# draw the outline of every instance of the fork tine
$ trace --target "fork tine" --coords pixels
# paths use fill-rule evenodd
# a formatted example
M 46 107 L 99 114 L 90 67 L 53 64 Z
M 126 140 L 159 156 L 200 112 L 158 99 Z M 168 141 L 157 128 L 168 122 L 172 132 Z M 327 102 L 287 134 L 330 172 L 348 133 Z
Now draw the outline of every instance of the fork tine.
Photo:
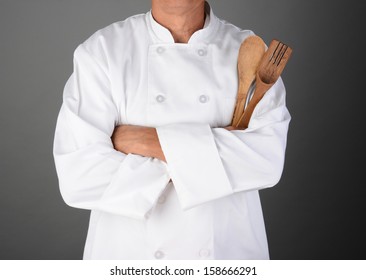
M 278 43 L 281 44 L 281 48 L 279 49 L 273 62 L 273 64 L 277 64 L 278 59 L 281 54 L 283 50 L 284 44 L 280 42 Z
M 281 47 L 276 54 L 276 56 L 273 62 L 273 64 L 277 64 L 277 61 L 283 49 L 283 45 L 280 41 Z
M 278 48 L 281 43 L 281 42 L 278 41 L 278 43 L 275 50 L 273 52 L 269 60 L 270 63 L 275 54 Z
M 277 67 L 279 65 L 282 59 L 283 58 L 285 53 L 286 53 L 288 46 L 284 44 L 285 47 L 284 50 L 280 56 L 279 60 L 278 58 Z

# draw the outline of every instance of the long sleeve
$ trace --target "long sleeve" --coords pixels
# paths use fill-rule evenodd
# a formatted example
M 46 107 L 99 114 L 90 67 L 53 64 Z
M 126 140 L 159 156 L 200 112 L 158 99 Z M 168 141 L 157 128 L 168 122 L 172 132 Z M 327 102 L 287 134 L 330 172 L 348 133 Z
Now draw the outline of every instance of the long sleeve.
M 135 218 L 144 218 L 145 214 L 154 206 L 160 194 L 164 189 L 170 178 L 167 171 L 167 165 L 160 160 L 131 154 L 126 155 L 114 149 L 110 137 L 119 119 L 117 106 L 111 92 L 107 66 L 90 53 L 84 45 L 79 45 L 74 54 L 74 71 L 65 86 L 62 105 L 57 122 L 54 143 L 54 156 L 61 194 L 67 204 L 74 207 L 88 209 L 96 209 Z
M 287 132 L 290 120 L 290 116 L 285 104 L 285 88 L 280 78 L 275 85 L 268 91 L 254 110 L 249 126 L 246 130 L 237 130 L 229 131 L 223 128 L 212 128 L 207 124 L 180 123 L 163 126 L 157 128 L 159 139 L 169 167 L 171 177 L 176 188 L 182 207 L 188 209 L 195 206 L 236 192 L 256 190 L 273 186 L 280 180 L 284 163 Z

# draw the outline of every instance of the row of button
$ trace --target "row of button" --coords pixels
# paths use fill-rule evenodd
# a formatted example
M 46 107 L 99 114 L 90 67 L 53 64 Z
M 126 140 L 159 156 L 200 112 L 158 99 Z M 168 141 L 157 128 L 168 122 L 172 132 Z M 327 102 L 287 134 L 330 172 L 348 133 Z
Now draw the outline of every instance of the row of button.
M 200 95 L 198 99 L 199 99 L 199 102 L 204 103 L 208 102 L 209 101 L 209 97 L 206 95 Z M 162 95 L 157 95 L 156 97 L 156 101 L 159 103 L 161 103 L 165 101 L 165 97 Z
M 210 250 L 206 249 L 201 249 L 199 252 L 199 256 L 204 258 L 208 258 L 206 257 L 210 256 Z M 157 259 L 163 259 L 165 257 L 165 253 L 163 251 L 159 250 L 155 252 L 154 257 Z
M 207 51 L 204 49 L 198 49 L 197 52 L 198 55 L 201 56 L 205 56 L 207 55 Z M 159 55 L 160 54 L 164 53 L 166 50 L 164 47 L 160 46 L 156 49 L 156 51 Z

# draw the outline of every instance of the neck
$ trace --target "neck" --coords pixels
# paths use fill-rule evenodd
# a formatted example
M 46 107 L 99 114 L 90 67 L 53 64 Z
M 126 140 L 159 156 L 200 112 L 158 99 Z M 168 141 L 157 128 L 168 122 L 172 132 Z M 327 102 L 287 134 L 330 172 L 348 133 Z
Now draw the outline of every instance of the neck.
M 205 0 L 152 0 L 152 13 L 155 20 L 170 31 L 176 43 L 187 43 L 194 32 L 203 28 L 205 19 L 205 10 L 204 8 L 205 4 Z

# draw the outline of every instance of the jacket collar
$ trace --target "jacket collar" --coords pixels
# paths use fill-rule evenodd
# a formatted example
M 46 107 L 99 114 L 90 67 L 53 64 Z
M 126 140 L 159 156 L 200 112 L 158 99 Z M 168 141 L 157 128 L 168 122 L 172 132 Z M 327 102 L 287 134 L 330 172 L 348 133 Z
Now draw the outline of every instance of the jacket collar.
M 206 17 L 203 29 L 196 31 L 191 37 L 188 42 L 188 44 L 202 42 L 208 42 L 210 37 L 214 34 L 215 28 L 216 28 L 218 19 L 214 14 L 208 2 L 205 2 L 205 9 Z M 157 43 L 175 43 L 172 35 L 169 30 L 160 24 L 154 19 L 152 15 L 151 9 L 146 15 L 149 29 L 153 36 L 153 41 Z

